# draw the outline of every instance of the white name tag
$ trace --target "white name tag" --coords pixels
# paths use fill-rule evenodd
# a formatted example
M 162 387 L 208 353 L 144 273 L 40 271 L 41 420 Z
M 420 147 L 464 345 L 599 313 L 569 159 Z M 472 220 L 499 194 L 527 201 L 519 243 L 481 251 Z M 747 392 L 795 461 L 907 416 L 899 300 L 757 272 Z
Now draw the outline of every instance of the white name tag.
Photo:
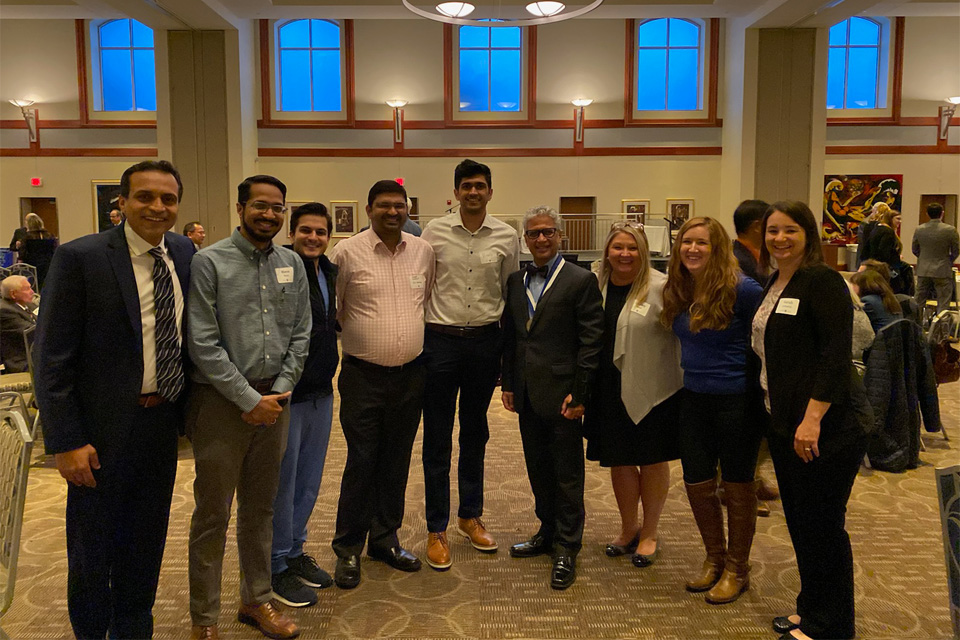
M 777 305 L 775 312 L 781 314 L 795 316 L 797 313 L 799 306 L 799 299 L 793 298 L 780 298 Z
M 649 311 L 650 305 L 647 301 L 639 305 L 633 305 L 632 312 L 640 315 L 645 317 Z
M 282 267 L 275 269 L 277 283 L 283 284 L 288 283 L 292 283 L 294 280 L 294 267 Z
M 421 275 L 410 275 L 410 285 L 411 289 L 424 289 L 425 285 L 425 276 Z
M 499 257 L 496 251 L 492 250 L 488 250 L 480 252 L 480 258 L 481 264 L 488 264 L 497 263 Z

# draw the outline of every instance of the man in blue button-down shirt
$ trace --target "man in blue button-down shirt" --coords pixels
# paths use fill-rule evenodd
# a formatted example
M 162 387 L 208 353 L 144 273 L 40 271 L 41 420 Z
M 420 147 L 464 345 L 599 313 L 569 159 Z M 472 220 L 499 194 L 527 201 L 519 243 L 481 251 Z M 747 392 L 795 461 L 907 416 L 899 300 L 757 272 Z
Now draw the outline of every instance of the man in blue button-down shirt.
M 241 602 L 238 618 L 273 638 L 292 638 L 299 632 L 294 622 L 271 605 L 271 563 L 272 512 L 289 423 L 288 399 L 301 374 L 308 350 L 312 320 L 306 275 L 302 260 L 294 252 L 271 243 L 284 224 L 286 187 L 273 176 L 258 175 L 239 184 L 237 209 L 241 223 L 232 235 L 197 254 L 193 262 L 188 312 L 190 356 L 195 366 L 192 377 L 195 382 L 188 409 L 188 426 L 194 447 L 196 471 L 194 489 L 196 506 L 191 523 L 189 558 L 190 602 L 193 639 L 217 637 L 223 552 L 234 490 L 238 501 L 237 535 L 241 577 Z

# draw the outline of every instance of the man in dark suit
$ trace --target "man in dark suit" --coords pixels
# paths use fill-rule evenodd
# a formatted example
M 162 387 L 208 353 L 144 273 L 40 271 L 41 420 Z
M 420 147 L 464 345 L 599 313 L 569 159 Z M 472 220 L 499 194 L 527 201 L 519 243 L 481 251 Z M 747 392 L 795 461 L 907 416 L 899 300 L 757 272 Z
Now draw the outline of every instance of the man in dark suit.
M 5 278 L 0 285 L 0 342 L 0 358 L 5 366 L 3 373 L 16 373 L 28 371 L 28 366 L 23 332 L 36 324 L 35 307 L 33 300 L 34 292 L 28 279 L 23 276 L 16 275 Z
M 144 161 L 126 169 L 121 178 L 119 203 L 127 221 L 103 233 L 85 236 L 60 247 L 54 256 L 43 295 L 36 339 L 36 394 L 42 415 L 46 453 L 54 454 L 58 471 L 68 483 L 66 522 L 68 566 L 68 608 L 73 631 L 78 638 L 150 638 L 153 632 L 152 612 L 161 565 L 177 462 L 177 441 L 182 422 L 184 390 L 183 310 L 189 282 L 189 264 L 195 249 L 189 239 L 169 231 L 175 223 L 183 187 L 177 170 L 167 161 Z
M 601 295 L 594 274 L 564 261 L 558 252 L 562 235 L 562 220 L 556 210 L 540 205 L 524 215 L 524 238 L 535 262 L 509 277 L 503 318 L 504 344 L 502 375 L 502 403 L 507 410 L 518 412 L 524 455 L 541 529 L 530 540 L 511 546 L 512 557 L 532 557 L 552 552 L 554 561 L 550 585 L 555 589 L 567 589 L 575 580 L 575 558 L 581 546 L 584 522 L 584 458 L 580 423 L 592 378 L 599 364 L 604 320 Z
M 733 251 L 742 272 L 762 285 L 766 284 L 767 276 L 761 273 L 758 262 L 760 249 L 763 243 L 763 231 L 761 227 L 761 221 L 769 205 L 765 201 L 752 199 L 741 202 L 735 210 L 733 218 L 737 238 L 733 240 Z

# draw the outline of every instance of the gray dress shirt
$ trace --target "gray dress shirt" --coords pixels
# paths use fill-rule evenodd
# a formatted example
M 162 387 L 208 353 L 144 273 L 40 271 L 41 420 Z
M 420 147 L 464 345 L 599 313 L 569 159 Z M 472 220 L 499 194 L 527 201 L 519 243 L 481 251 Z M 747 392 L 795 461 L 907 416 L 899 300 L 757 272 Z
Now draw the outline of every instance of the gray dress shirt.
M 188 307 L 188 349 L 195 368 L 191 373 L 192 380 L 210 385 L 245 412 L 252 410 L 262 398 L 249 382 L 276 377 L 272 390 L 281 393 L 292 390 L 299 379 L 308 350 L 312 320 L 307 279 L 302 259 L 290 249 L 272 246 L 265 252 L 258 251 L 236 228 L 231 236 L 196 254 L 191 265 L 191 280 Z

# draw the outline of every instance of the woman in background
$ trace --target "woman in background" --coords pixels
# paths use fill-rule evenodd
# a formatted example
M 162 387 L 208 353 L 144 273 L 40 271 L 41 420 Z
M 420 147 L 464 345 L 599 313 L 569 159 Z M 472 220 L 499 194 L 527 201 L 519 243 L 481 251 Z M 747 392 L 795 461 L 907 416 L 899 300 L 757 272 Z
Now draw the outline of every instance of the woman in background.
M 34 266 L 37 270 L 37 293 L 41 292 L 54 252 L 58 245 L 58 241 L 52 232 L 46 229 L 42 218 L 34 213 L 30 213 L 25 216 L 26 233 L 19 245 L 19 261 Z
M 722 225 L 712 218 L 700 217 L 687 221 L 679 230 L 669 263 L 661 321 L 664 327 L 672 327 L 681 344 L 684 385 L 680 415 L 680 452 L 687 495 L 706 550 L 706 558 L 701 573 L 686 583 L 687 590 L 695 592 L 707 591 L 706 601 L 715 605 L 735 601 L 749 586 L 749 556 L 755 531 L 757 512 L 755 472 L 761 435 L 755 386 L 748 380 L 747 363 L 750 323 L 762 293 L 761 286 L 741 273 L 732 251 L 732 244 Z M 717 493 L 717 471 L 718 461 L 726 489 L 729 543 L 725 539 L 721 506 Z
M 867 401 L 850 359 L 853 326 L 852 301 L 843 277 L 823 262 L 819 226 L 806 204 L 786 201 L 773 204 L 763 219 L 765 243 L 761 250 L 761 264 L 768 265 L 775 258 L 778 267 L 766 288 L 762 303 L 753 321 L 752 345 L 761 362 L 760 381 L 770 419 L 768 437 L 787 524 L 795 551 L 801 582 L 794 615 L 774 618 L 773 627 L 785 639 L 827 638 L 846 639 L 854 637 L 854 595 L 852 550 L 845 528 L 845 508 L 866 447 L 865 432 L 855 409 Z
M 621 532 L 605 549 L 610 558 L 631 553 L 634 566 L 647 567 L 654 563 L 660 552 L 657 533 L 660 516 L 666 500 L 670 478 L 669 461 L 679 458 L 678 429 L 678 393 L 682 386 L 679 343 L 673 333 L 659 324 L 665 275 L 651 268 L 647 240 L 641 226 L 634 223 L 616 223 L 607 237 L 598 276 L 604 301 L 605 317 L 604 345 L 591 403 L 586 414 L 584 430 L 588 443 L 586 457 L 611 470 L 611 479 L 621 518 Z M 642 525 L 638 517 L 638 503 L 643 505 Z
M 880 331 L 885 326 L 903 318 L 901 305 L 891 287 L 881 273 L 872 269 L 866 269 L 852 275 L 850 281 L 861 301 L 875 333 Z

